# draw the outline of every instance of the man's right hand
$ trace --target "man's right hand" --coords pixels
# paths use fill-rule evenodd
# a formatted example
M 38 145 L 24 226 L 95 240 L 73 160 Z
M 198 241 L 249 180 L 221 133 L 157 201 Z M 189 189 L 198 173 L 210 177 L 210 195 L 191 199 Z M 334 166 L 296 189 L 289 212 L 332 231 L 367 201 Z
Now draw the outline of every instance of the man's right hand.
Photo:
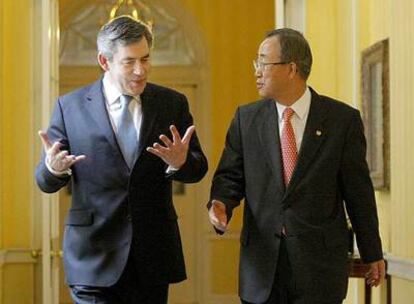
M 81 155 L 77 156 L 68 154 L 68 151 L 65 150 L 61 151 L 60 149 L 62 145 L 60 142 L 51 143 L 46 132 L 40 131 L 38 133 L 40 137 L 45 151 L 48 164 L 50 168 L 57 172 L 65 172 L 70 169 L 72 165 L 81 160 L 85 159 L 85 155 Z
M 227 226 L 228 222 L 226 211 L 226 207 L 224 203 L 220 201 L 216 200 L 212 200 L 212 204 L 208 212 L 209 214 L 209 218 L 212 225 L 217 229 L 224 232 L 227 230 Z

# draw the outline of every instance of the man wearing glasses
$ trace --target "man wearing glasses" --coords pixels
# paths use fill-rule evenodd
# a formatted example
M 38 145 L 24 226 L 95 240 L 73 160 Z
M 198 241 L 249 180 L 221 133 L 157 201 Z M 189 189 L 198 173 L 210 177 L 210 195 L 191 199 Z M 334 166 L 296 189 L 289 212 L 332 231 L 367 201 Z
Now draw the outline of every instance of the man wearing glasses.
M 243 303 L 292 304 L 340 304 L 346 296 L 348 276 L 347 261 L 348 239 L 345 206 L 353 225 L 362 259 L 371 266 L 367 275 L 368 283 L 373 286 L 380 285 L 385 273 L 374 192 L 365 158 L 366 146 L 361 118 L 357 110 L 343 103 L 318 94 L 306 83 L 311 70 L 312 56 L 308 43 L 301 33 L 291 29 L 278 29 L 270 32 L 259 47 L 258 57 L 254 62 L 257 89 L 263 99 L 238 108 L 228 131 L 224 151 L 212 182 L 211 197 L 208 205 L 210 221 L 220 235 L 225 232 L 233 210 L 245 198 L 243 225 L 241 236 L 239 293 Z

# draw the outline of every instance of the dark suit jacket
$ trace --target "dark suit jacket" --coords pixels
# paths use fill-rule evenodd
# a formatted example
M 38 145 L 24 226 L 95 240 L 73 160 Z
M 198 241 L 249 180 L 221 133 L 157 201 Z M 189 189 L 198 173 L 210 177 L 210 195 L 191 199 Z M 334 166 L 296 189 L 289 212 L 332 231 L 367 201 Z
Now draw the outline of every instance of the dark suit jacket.
M 356 236 L 361 255 L 365 262 L 381 260 L 382 253 L 374 193 L 365 157 L 366 147 L 362 122 L 358 111 L 338 101 L 322 96 L 311 90 L 312 96 L 310 110 L 296 167 L 290 184 L 286 189 L 283 181 L 282 164 L 276 105 L 273 100 L 263 100 L 238 108 L 228 132 L 224 151 L 213 180 L 210 198 L 224 201 L 230 219 L 234 207 L 245 197 L 243 225 L 241 234 L 240 277 L 239 291 L 241 298 L 249 302 L 260 303 L 266 301 L 270 294 L 278 258 L 281 230 L 284 225 L 287 235 L 286 240 L 288 252 L 296 282 L 296 291 L 305 296 L 305 303 L 320 303 L 331 300 L 339 301 L 345 297 L 347 288 L 347 253 L 348 243 L 347 226 L 343 202 L 345 202 Z
M 71 154 L 86 155 L 86 159 L 74 165 L 72 169 L 72 177 L 57 178 L 46 169 L 44 155 L 36 171 L 37 183 L 43 192 L 57 192 L 71 180 L 72 184 L 72 204 L 66 219 L 63 248 L 66 279 L 68 284 L 74 284 L 98 286 L 110 286 L 118 280 L 126 264 L 129 254 L 135 260 L 138 271 L 149 284 L 161 284 L 180 281 L 186 278 L 183 256 L 176 213 L 172 201 L 172 180 L 190 183 L 199 181 L 207 172 L 207 162 L 195 134 L 192 138 L 186 162 L 180 170 L 169 176 L 165 173 L 167 166 L 161 159 L 147 152 L 145 148 L 158 141 L 159 134 L 170 135 L 169 126 L 175 123 L 181 135 L 193 122 L 185 96 L 172 90 L 152 84 L 148 84 L 141 96 L 143 116 L 140 139 L 139 155 L 132 170 L 129 169 L 123 158 L 106 110 L 101 79 L 93 84 L 59 98 L 52 116 L 48 132 L 51 141 L 59 140 Z

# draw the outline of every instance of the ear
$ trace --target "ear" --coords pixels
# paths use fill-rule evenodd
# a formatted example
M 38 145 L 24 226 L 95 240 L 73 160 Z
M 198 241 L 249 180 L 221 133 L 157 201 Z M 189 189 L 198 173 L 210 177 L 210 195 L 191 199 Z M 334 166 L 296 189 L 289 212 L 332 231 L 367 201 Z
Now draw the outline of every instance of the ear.
M 103 53 L 98 53 L 98 56 L 97 57 L 99 65 L 101 66 L 104 71 L 108 71 L 109 69 L 109 59 L 102 54 Z
M 289 65 L 290 69 L 289 74 L 289 78 L 292 79 L 299 73 L 298 68 L 296 64 L 297 63 L 291 62 Z

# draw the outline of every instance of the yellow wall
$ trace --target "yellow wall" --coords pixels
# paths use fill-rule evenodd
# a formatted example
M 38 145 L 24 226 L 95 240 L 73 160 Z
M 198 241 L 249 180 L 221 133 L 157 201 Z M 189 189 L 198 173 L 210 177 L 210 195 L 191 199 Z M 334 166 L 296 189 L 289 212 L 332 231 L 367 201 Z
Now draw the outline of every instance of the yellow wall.
M 414 160 L 412 156 L 414 149 L 414 109 L 413 94 L 414 72 L 414 36 L 413 32 L 414 24 L 414 2 L 410 0 L 391 0 L 388 8 L 391 12 L 390 25 L 390 54 L 391 72 L 390 76 L 391 96 L 391 198 L 389 203 L 391 212 L 391 238 L 390 245 L 392 254 L 414 259 L 414 206 L 413 202 L 414 194 Z M 398 279 L 393 281 L 393 303 L 412 303 L 414 296 L 414 283 Z
M 311 74 L 309 80 L 309 84 L 317 91 L 329 96 L 336 97 L 337 92 L 336 69 L 335 71 L 337 57 L 336 53 L 337 49 L 337 25 L 336 21 L 337 15 L 337 1 L 313 0 L 306 3 L 306 13 L 307 17 L 306 24 L 306 31 L 305 35 L 309 42 L 312 50 L 313 58 L 313 65 Z
M 3 61 L 2 68 L 5 76 L 2 83 L 3 93 L 1 128 L 2 136 L 2 169 L 1 174 L 3 209 L 2 216 L 2 243 L 4 247 L 28 247 L 30 243 L 29 226 L 23 228 L 22 223 L 30 223 L 30 191 L 33 172 L 29 165 L 31 151 L 29 145 L 31 141 L 31 85 L 32 81 L 31 58 L 31 38 L 30 34 L 31 24 L 30 5 L 30 1 L 8 1 L 3 2 L 3 30 L 2 34 L 3 44 Z M 22 18 L 16 18 L 17 14 Z
M 1 70 L 0 87 L 0 148 L 0 211 L 0 251 L 3 255 L 10 248 L 30 248 L 31 231 L 31 196 L 33 171 L 30 162 L 32 152 L 30 146 L 31 140 L 31 124 L 32 64 L 31 43 L 32 1 L 26 0 L 2 0 L 0 4 L 1 9 L 0 23 L 0 35 L 2 41 L 0 45 L 0 66 Z M 30 264 L 7 264 L 0 268 L 1 279 L 3 283 L 0 303 L 30 303 L 33 297 L 31 285 L 32 268 Z
M 362 1 L 359 5 L 359 39 L 359 50 L 362 51 L 375 43 L 379 41 L 390 37 L 390 21 L 392 16 L 390 10 L 391 0 L 370 0 L 368 1 Z M 391 229 L 390 225 L 391 217 L 392 201 L 391 197 L 393 189 L 385 191 L 377 191 L 376 193 L 378 213 L 380 222 L 380 231 L 383 244 L 383 250 L 386 252 L 392 252 L 390 235 Z M 384 290 L 386 286 L 381 286 L 380 290 L 376 290 L 373 295 L 373 299 L 378 303 L 383 303 L 385 296 Z M 390 71 L 394 68 L 390 65 Z M 391 159 L 394 155 L 391 151 Z M 406 303 L 397 301 L 396 303 Z
M 414 214 L 414 208 L 413 204 L 414 190 L 413 184 L 414 176 L 414 161 L 412 157 L 412 153 L 414 146 L 414 136 L 413 127 L 414 107 L 412 86 L 414 82 L 414 59 L 413 34 L 412 30 L 414 25 L 413 10 L 414 12 L 414 4 L 411 0 L 393 2 L 392 9 L 394 17 L 391 23 L 391 47 L 390 51 L 391 63 L 391 104 L 392 108 L 391 115 L 391 154 L 392 156 L 391 167 L 392 219 L 391 230 L 392 228 L 392 253 L 414 258 L 414 244 L 413 240 L 414 232 L 414 226 L 413 222 Z
M 369 1 L 361 1 L 358 8 L 359 10 L 359 29 L 359 49 L 361 52 L 373 44 L 379 41 L 390 37 L 390 28 L 391 12 L 390 10 L 391 0 L 371 0 Z M 388 253 L 392 250 L 390 246 L 391 242 L 390 237 L 390 223 L 391 219 L 390 215 L 392 203 L 391 196 L 391 191 L 377 191 L 376 194 L 381 236 L 383 243 L 383 250 Z M 373 297 L 377 304 L 385 301 L 385 294 L 384 292 L 385 286 L 381 286 L 380 290 L 375 291 Z M 390 70 L 393 70 L 392 66 L 390 64 Z M 405 303 L 396 301 L 396 303 Z M 391 157 L 393 157 L 393 153 L 391 153 Z
M 412 86 L 414 82 L 414 58 L 413 33 L 414 23 L 413 19 L 414 3 L 410 0 L 365 0 L 357 2 L 358 19 L 357 34 L 358 32 L 357 47 L 360 52 L 377 41 L 390 37 L 390 71 L 391 141 L 391 187 L 389 191 L 377 191 L 376 195 L 380 224 L 380 231 L 385 251 L 394 255 L 414 259 L 413 225 L 414 209 L 412 202 L 414 195 L 413 181 L 414 177 L 414 162 L 411 156 L 414 149 L 414 125 L 412 117 L 414 117 L 414 104 L 412 100 Z M 307 1 L 307 13 L 306 34 L 313 50 L 315 62 L 310 80 L 310 84 L 323 93 L 352 104 L 352 79 L 351 24 L 351 1 L 330 1 Z M 393 278 L 393 303 L 410 304 L 414 295 L 414 283 L 400 279 Z M 355 291 L 360 299 L 363 291 L 363 284 L 355 285 L 351 284 L 350 293 L 346 303 L 354 303 Z M 373 292 L 373 303 L 385 303 L 385 293 L 383 286 Z M 360 95 L 356 105 L 360 106 Z

